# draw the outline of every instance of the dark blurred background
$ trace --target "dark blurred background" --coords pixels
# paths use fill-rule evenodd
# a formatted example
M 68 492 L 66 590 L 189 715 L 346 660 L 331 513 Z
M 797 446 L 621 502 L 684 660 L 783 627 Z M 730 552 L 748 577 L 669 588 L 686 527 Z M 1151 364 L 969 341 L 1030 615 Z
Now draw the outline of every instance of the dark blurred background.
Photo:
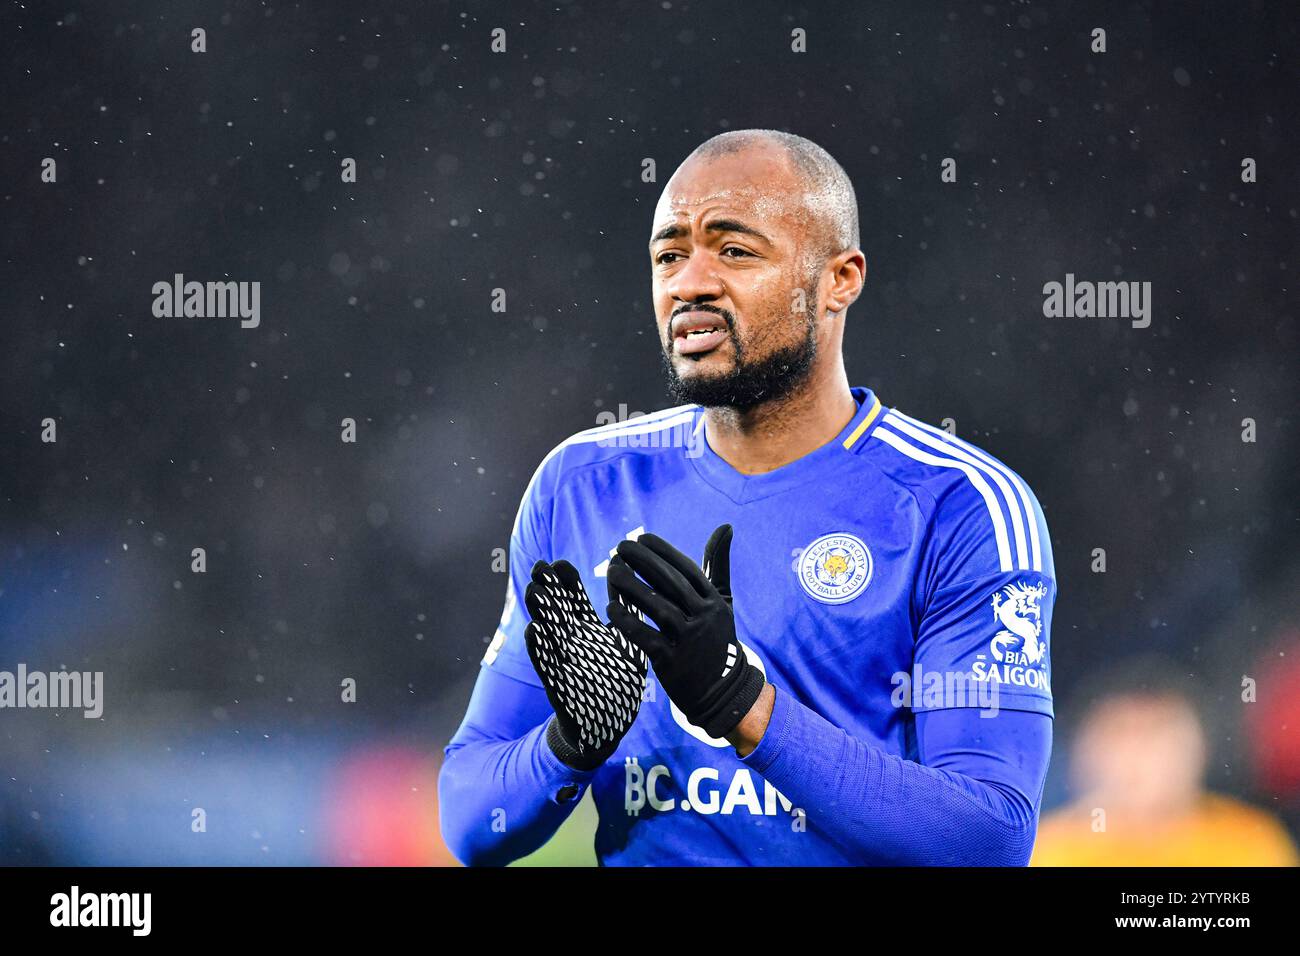
M 72 711 L 0 710 L 0 858 L 6 863 L 446 863 L 437 832 L 434 782 L 442 747 L 458 722 L 506 592 L 499 562 L 522 491 L 546 451 L 605 412 L 665 408 L 645 252 L 654 204 L 673 170 L 703 139 L 730 128 L 779 127 L 814 139 L 842 163 L 857 187 L 869 281 L 847 320 L 850 382 L 988 449 L 1029 480 L 1050 522 L 1060 589 L 1053 640 L 1057 748 L 1044 808 L 1069 802 L 1070 715 L 1094 699 L 1097 676 L 1154 653 L 1194 690 L 1210 749 L 1207 785 L 1300 825 L 1296 392 L 1296 22 L 1285 6 L 1117 4 L 1098 12 L 1066 4 L 477 3 L 68 3 L 7 6 L 0 126 L 3 314 L 0 385 L 0 669 L 103 671 L 103 719 Z M 1043 318 L 1042 284 L 1077 278 L 1152 282 L 1153 321 Z M 188 280 L 261 281 L 261 326 L 226 318 L 154 318 L 152 285 L 182 272 Z M 540 860 L 588 861 L 587 808 Z M 958 160 L 958 182 L 940 182 L 942 158 Z M 190 572 L 193 547 L 207 549 L 207 573 Z M 342 158 L 357 159 L 357 182 L 340 182 Z M 1258 183 L 1241 182 L 1242 158 L 1257 160 Z M 192 28 L 206 29 L 207 52 L 191 53 Z M 57 183 L 41 182 L 43 158 L 57 160 Z M 1090 52 L 1095 27 L 1107 30 L 1107 53 Z M 41 442 L 42 419 L 57 421 L 57 443 Z M 807 30 L 807 54 L 790 51 L 796 28 Z M 358 424 L 355 444 L 339 440 L 345 417 Z M 1258 701 L 1242 702 L 1245 676 L 1257 681 Z M 343 679 L 356 679 L 356 703 L 341 701 Z M 191 832 L 193 809 L 205 809 L 207 832 Z M 506 52 L 490 50 L 495 27 L 506 30 Z M 495 288 L 506 290 L 507 312 L 491 311 Z

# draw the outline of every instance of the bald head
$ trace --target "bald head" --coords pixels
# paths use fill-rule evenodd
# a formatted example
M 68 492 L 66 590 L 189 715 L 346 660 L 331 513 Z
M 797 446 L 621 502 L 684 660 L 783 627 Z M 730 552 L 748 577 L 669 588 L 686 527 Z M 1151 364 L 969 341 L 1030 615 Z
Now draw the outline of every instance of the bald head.
M 681 401 L 744 411 L 760 405 L 779 405 L 796 392 L 822 388 L 831 395 L 843 384 L 842 343 L 844 314 L 861 289 L 866 261 L 859 250 L 856 199 L 845 172 L 823 149 L 803 138 L 766 129 L 724 133 L 703 143 L 675 170 L 656 204 L 649 244 L 654 304 L 673 394 Z
M 855 192 L 847 173 L 826 150 L 812 141 L 798 135 L 770 129 L 731 130 L 714 136 L 697 147 L 686 160 L 708 160 L 757 148 L 777 148 L 790 161 L 802 194 L 795 198 L 803 208 L 802 213 L 795 213 L 808 224 L 810 246 L 828 258 L 846 250 L 858 248 L 860 242 L 858 210 Z

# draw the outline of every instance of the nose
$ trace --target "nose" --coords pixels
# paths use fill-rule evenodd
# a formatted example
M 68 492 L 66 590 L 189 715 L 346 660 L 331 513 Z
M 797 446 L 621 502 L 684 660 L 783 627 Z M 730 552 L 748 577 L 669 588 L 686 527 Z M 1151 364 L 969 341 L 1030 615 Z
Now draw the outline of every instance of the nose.
M 724 292 L 721 280 L 712 256 L 706 249 L 697 248 L 675 272 L 667 282 L 665 291 L 677 302 L 700 302 L 720 298 Z

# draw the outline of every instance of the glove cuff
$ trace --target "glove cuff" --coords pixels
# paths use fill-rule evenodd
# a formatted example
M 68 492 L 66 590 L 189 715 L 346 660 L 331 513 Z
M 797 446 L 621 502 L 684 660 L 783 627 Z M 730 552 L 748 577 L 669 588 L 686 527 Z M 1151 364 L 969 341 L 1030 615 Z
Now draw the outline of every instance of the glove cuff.
M 584 755 L 565 738 L 557 718 L 553 716 L 548 724 L 545 736 L 546 742 L 553 753 L 562 763 L 574 770 L 585 771 L 596 769 L 604 762 L 604 758 L 594 759 L 592 754 Z
M 717 712 L 698 725 L 712 738 L 723 738 L 734 729 L 745 717 L 758 699 L 766 682 L 762 672 L 756 667 L 746 661 L 735 690 Z

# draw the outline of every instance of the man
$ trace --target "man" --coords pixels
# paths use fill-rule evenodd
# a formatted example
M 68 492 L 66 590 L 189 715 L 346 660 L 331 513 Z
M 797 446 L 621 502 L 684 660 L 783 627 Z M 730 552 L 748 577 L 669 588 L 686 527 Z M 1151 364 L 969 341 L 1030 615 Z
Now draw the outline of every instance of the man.
M 589 429 L 560 444 L 543 460 L 524 495 L 511 537 L 511 582 L 500 628 L 486 655 L 464 722 L 446 749 L 439 794 L 443 834 L 451 850 L 468 864 L 504 864 L 542 846 L 589 787 L 600 815 L 595 850 L 602 864 L 867 864 L 1024 865 L 1030 856 L 1050 749 L 1052 710 L 1047 651 L 1055 575 L 1046 523 L 1025 482 L 983 451 L 882 405 L 870 389 L 848 386 L 841 348 L 846 313 L 865 278 L 854 191 L 842 168 L 821 147 L 789 133 L 751 130 L 725 133 L 702 144 L 674 174 L 656 207 L 650 244 L 654 305 L 670 388 L 682 405 L 626 422 Z
M 1300 859 L 1285 827 L 1272 813 L 1205 787 L 1205 773 L 1209 752 L 1204 727 L 1182 675 L 1187 671 L 1172 661 L 1135 659 L 1119 664 L 1133 673 L 1126 679 L 1116 677 L 1079 718 L 1070 763 L 1074 800 L 1044 817 L 1031 863 L 1036 866 L 1296 866 Z

